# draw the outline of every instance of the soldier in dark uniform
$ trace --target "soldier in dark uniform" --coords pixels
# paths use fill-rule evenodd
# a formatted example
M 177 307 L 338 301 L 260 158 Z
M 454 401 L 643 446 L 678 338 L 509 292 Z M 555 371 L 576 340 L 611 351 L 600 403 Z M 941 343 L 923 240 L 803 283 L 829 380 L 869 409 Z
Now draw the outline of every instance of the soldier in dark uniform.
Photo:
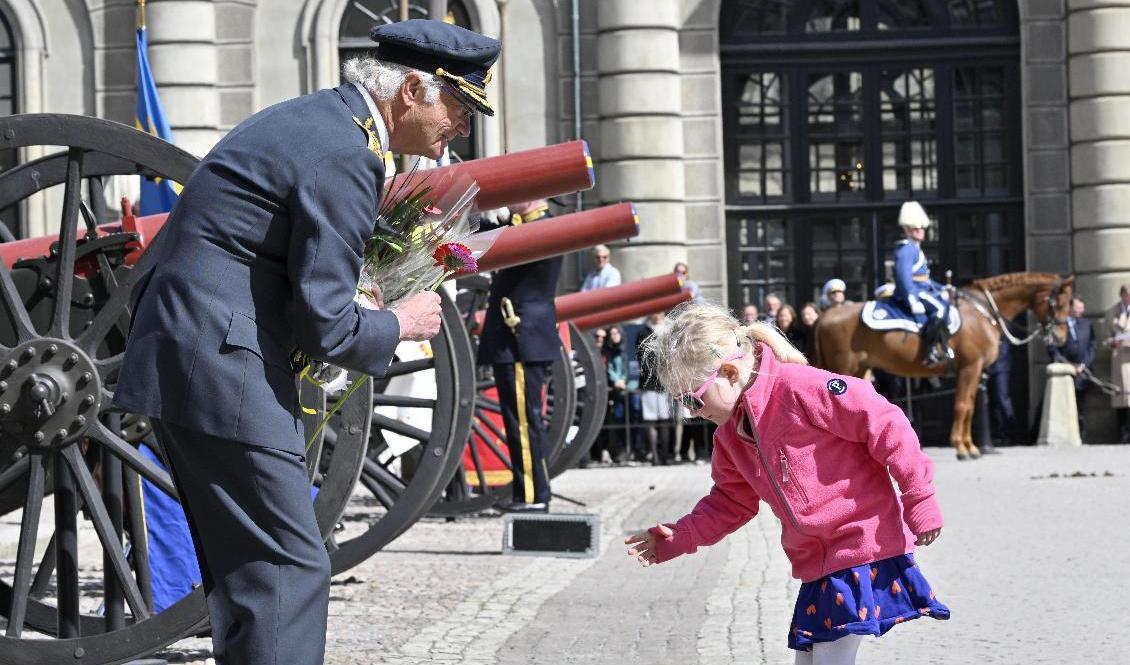
M 542 394 L 546 378 L 554 360 L 559 356 L 559 339 L 554 299 L 563 262 L 562 255 L 498 271 L 493 275 L 487 312 L 477 354 L 478 364 L 492 366 L 497 385 L 513 474 L 513 502 L 499 506 L 504 511 L 546 512 L 551 496 L 545 454 L 547 445 L 542 410 Z M 516 208 L 511 224 L 533 223 L 549 215 L 547 202 L 541 199 Z
M 410 21 L 373 28 L 376 53 L 346 64 L 347 84 L 268 107 L 234 128 L 207 155 L 190 178 L 151 251 L 158 254 L 138 290 L 132 330 L 115 393 L 116 407 L 150 416 L 169 461 L 194 540 L 208 602 L 216 661 L 231 664 L 262 663 L 313 665 L 324 661 L 330 565 L 313 513 L 304 455 L 304 435 L 291 357 L 296 348 L 316 359 L 377 376 L 385 374 L 399 340 L 427 340 L 439 331 L 439 299 L 435 293 L 419 294 L 388 310 L 364 310 L 354 300 L 364 247 L 373 227 L 391 161 L 388 151 L 438 157 L 453 137 L 468 134 L 472 112 L 491 112 L 483 89 L 500 48 L 499 42 L 439 21 Z

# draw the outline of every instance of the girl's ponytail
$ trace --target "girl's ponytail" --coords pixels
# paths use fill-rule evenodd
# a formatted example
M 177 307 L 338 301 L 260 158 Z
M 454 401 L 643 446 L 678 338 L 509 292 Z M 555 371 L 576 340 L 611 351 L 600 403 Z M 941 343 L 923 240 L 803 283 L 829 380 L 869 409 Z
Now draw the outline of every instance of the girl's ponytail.
M 787 338 L 775 327 L 761 322 L 755 322 L 751 324 L 739 326 L 739 336 L 748 338 L 753 342 L 763 342 L 771 348 L 777 360 L 785 363 L 808 364 L 807 358 L 789 342 Z

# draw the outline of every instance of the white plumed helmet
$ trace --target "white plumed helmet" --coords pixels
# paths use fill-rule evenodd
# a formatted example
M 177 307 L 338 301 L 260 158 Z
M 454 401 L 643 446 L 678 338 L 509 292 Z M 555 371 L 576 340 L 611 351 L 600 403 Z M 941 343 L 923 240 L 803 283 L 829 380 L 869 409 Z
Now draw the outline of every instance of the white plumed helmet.
M 902 204 L 899 214 L 898 223 L 900 227 L 915 228 L 928 228 L 930 224 L 930 220 L 922 206 L 917 201 L 909 201 Z

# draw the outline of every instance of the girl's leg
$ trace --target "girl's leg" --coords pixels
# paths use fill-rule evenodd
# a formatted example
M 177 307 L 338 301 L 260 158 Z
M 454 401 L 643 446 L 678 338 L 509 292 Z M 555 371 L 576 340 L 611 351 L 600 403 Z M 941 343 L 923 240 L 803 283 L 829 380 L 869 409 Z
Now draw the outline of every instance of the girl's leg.
M 862 641 L 862 636 L 849 634 L 834 641 L 817 643 L 813 647 L 811 664 L 816 665 L 855 665 L 857 652 Z
M 795 651 L 795 658 L 794 665 L 813 665 L 813 651 Z

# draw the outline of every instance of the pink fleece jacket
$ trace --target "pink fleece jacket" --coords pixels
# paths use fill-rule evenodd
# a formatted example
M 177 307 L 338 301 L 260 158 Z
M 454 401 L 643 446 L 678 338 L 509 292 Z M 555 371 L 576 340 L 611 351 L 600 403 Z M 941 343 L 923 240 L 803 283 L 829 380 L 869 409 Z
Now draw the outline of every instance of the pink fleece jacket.
M 769 346 L 758 344 L 760 360 L 757 374 L 731 418 L 715 432 L 712 465 L 713 488 L 689 514 L 670 525 L 675 534 L 664 539 L 653 526 L 652 533 L 657 535 L 657 563 L 717 542 L 753 518 L 763 500 L 783 523 L 782 545 L 793 566 L 793 576 L 807 582 L 846 568 L 914 551 L 915 535 L 943 526 L 933 482 L 934 465 L 921 449 L 916 435 L 902 411 L 877 394 L 869 382 L 804 365 L 778 362 Z M 890 482 L 892 476 L 898 484 L 902 500 Z

